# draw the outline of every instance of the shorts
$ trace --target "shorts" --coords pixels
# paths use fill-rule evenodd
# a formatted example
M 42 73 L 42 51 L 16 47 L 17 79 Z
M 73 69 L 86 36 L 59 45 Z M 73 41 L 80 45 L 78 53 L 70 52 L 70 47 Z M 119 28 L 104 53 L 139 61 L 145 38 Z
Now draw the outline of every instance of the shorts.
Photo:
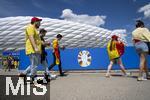
M 136 51 L 138 54 L 142 53 L 149 52 L 149 49 L 146 43 L 141 41 L 136 43 L 135 42 L 135 47 Z
M 150 54 L 150 42 L 144 42 L 147 44 L 149 51 L 149 56 Z
M 116 58 L 113 59 L 114 63 L 114 64 L 118 64 L 120 57 Z

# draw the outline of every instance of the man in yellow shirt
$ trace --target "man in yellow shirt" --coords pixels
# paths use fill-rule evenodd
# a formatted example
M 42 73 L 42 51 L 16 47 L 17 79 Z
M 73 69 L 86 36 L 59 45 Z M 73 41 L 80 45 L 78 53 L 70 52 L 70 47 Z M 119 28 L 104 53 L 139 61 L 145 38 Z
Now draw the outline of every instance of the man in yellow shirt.
M 19 75 L 25 75 L 30 74 L 33 80 L 34 80 L 34 79 L 36 75 L 36 71 L 37 73 L 36 67 L 40 64 L 41 52 L 41 47 L 42 43 L 38 32 L 37 30 L 40 26 L 40 22 L 43 20 L 35 17 L 34 16 L 31 20 L 31 24 L 30 24 L 26 27 L 25 34 L 26 38 L 25 41 L 25 47 L 26 55 L 28 55 L 30 60 L 30 64 L 31 63 L 27 69 L 22 73 Z

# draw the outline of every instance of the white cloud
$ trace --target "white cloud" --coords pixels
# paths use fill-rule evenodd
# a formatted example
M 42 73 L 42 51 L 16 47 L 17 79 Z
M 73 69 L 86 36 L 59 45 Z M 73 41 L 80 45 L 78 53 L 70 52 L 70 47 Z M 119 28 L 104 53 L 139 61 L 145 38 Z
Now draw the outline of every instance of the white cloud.
M 124 34 L 128 31 L 125 29 L 116 29 L 111 32 L 114 33 Z
M 126 32 L 127 34 L 127 30 L 125 29 L 116 29 L 112 31 L 112 33 L 120 37 L 121 38 L 125 38 L 127 36 Z
M 77 22 L 91 25 L 96 26 L 100 26 L 105 24 L 105 22 L 106 16 L 98 16 L 100 15 L 94 16 L 90 16 L 86 14 L 82 14 L 80 15 L 73 13 L 74 12 L 70 9 L 64 9 L 62 12 L 61 18 L 62 18 L 69 21 Z
M 146 18 L 150 18 L 150 3 L 142 7 L 137 11 L 139 12 L 144 12 L 145 19 Z
M 127 30 L 125 29 L 114 29 L 116 30 L 112 30 L 112 33 L 115 35 L 119 36 L 119 40 L 123 41 L 125 44 L 129 46 L 131 43 L 129 40 L 131 39 L 128 39 L 127 34 Z

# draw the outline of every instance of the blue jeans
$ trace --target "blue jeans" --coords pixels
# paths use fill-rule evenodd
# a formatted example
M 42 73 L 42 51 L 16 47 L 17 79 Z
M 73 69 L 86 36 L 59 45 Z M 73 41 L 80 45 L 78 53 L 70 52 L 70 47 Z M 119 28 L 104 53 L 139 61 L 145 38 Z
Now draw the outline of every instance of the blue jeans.
M 41 64 L 44 68 L 45 74 L 50 75 L 50 73 L 48 69 L 48 64 L 46 59 L 42 61 Z
M 39 64 L 40 64 L 40 60 L 41 58 L 40 54 L 36 53 L 32 54 L 30 54 L 28 55 L 30 60 L 30 64 L 31 63 L 23 73 L 27 75 L 28 74 L 32 76 L 35 76 L 37 74 L 37 70 L 36 69 Z

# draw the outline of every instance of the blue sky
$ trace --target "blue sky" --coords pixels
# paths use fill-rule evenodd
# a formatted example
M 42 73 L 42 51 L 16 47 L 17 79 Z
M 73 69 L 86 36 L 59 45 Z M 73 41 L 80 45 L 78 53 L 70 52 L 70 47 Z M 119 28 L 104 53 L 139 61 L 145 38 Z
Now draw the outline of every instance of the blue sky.
M 135 20 L 138 19 L 142 19 L 145 23 L 147 27 L 150 27 L 150 0 L 0 0 L 0 16 L 1 18 L 5 17 L 14 16 L 37 16 L 53 18 L 75 21 L 83 22 L 100 27 L 107 28 L 105 29 L 115 30 L 119 29 L 121 30 L 125 30 L 124 32 L 130 36 L 131 32 L 134 28 Z M 87 20 L 87 19 L 91 19 L 91 20 Z M 94 18 L 95 21 L 93 21 Z

